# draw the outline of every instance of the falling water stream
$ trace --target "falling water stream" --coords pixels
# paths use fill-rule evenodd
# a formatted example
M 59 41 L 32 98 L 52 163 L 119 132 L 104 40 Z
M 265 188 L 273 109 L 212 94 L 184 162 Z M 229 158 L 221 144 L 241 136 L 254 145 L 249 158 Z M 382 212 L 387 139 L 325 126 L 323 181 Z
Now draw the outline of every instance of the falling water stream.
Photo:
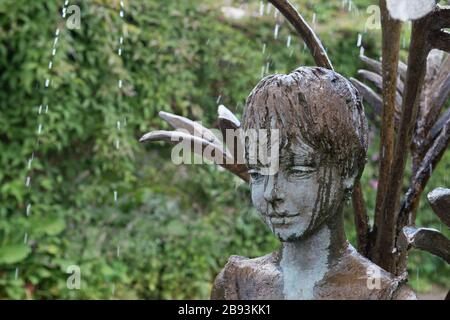
M 38 123 L 36 131 L 36 139 L 35 145 L 30 157 L 28 158 L 26 167 L 27 173 L 25 182 L 25 186 L 32 191 L 33 162 L 36 160 L 41 142 L 42 135 L 45 129 L 44 124 L 44 115 L 47 115 L 49 111 L 49 105 L 44 103 L 37 106 L 37 117 Z M 54 66 L 54 62 L 57 52 L 59 39 L 61 31 L 58 26 L 53 37 L 50 58 L 48 65 L 48 74 L 45 78 L 44 83 L 44 90 L 50 90 L 52 82 L 51 73 Z M 61 17 L 65 19 L 68 6 L 69 6 L 69 0 L 65 0 L 63 6 L 61 13 Z M 25 214 L 28 218 L 32 213 L 32 208 L 31 197 L 26 206 Z M 23 239 L 23 244 L 28 245 L 28 231 L 25 231 Z M 19 267 L 16 267 L 14 275 L 14 279 L 17 280 L 19 276 Z M 38 89 L 39 85 L 36 86 Z
M 117 83 L 118 91 L 118 108 L 120 115 L 116 122 L 115 130 L 117 130 L 117 136 L 114 144 L 114 148 L 118 151 L 120 148 L 120 132 L 125 125 L 126 127 L 126 117 L 123 117 L 123 110 L 122 106 L 121 106 L 124 82 L 123 79 L 119 78 Z M 117 54 L 119 58 L 124 59 L 123 54 L 123 46 L 125 34 L 123 32 L 125 13 L 125 8 L 123 0 L 120 0 L 119 5 L 119 9 L 118 13 L 121 20 L 119 28 L 119 33 L 117 45 Z M 119 200 L 119 192 L 115 189 L 113 192 L 113 197 L 114 205 L 118 210 Z M 120 258 L 120 252 L 121 246 L 120 240 L 116 247 L 116 259 Z M 115 296 L 116 288 L 116 284 L 113 282 L 111 286 L 111 292 L 113 298 Z M 124 119 L 122 124 L 122 118 Z

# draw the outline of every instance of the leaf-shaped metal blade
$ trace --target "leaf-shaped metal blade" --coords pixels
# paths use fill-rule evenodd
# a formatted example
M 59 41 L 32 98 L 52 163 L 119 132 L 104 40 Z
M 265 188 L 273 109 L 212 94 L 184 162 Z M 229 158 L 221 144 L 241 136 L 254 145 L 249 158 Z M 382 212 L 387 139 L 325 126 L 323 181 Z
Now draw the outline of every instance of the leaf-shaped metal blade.
M 214 135 L 212 131 L 206 128 L 200 124 L 187 118 L 166 112 L 160 110 L 159 116 L 168 123 L 175 129 L 183 129 L 188 131 L 191 135 L 200 137 L 206 140 L 219 146 L 223 145 L 218 138 Z
M 223 105 L 219 105 L 218 110 L 219 126 L 223 136 L 223 140 L 226 144 L 227 148 L 234 160 L 234 165 L 242 172 L 246 171 L 246 168 L 244 160 L 244 148 L 240 136 L 241 133 L 240 130 L 241 123 L 233 113 L 227 108 Z
M 177 144 L 183 141 L 192 143 L 193 147 L 191 151 L 205 157 L 209 160 L 213 161 L 217 163 L 215 158 L 209 156 L 209 152 L 204 152 L 207 147 L 212 148 L 210 150 L 214 151 L 215 155 L 221 159 L 218 164 L 225 163 L 225 161 L 232 161 L 222 149 L 218 146 L 200 137 L 191 135 L 191 134 L 179 131 L 166 131 L 160 130 L 158 131 L 153 131 L 146 134 L 140 138 L 139 142 L 158 141 L 165 141 L 169 142 L 173 144 Z
M 226 128 L 229 129 L 236 129 L 240 128 L 241 124 L 237 117 L 227 108 L 223 105 L 219 105 L 218 110 L 218 116 L 220 123 L 223 123 Z
M 412 247 L 429 252 L 441 258 L 450 264 L 450 240 L 446 238 L 443 234 L 438 231 L 434 229 L 424 228 L 404 227 L 401 235 L 398 241 L 399 247 L 406 250 Z
M 166 141 L 173 144 L 184 143 L 189 142 L 193 144 L 192 151 L 219 165 L 247 182 L 250 180 L 245 166 L 234 164 L 234 160 L 228 155 L 227 150 L 222 150 L 224 149 L 202 138 L 191 135 L 191 134 L 179 131 L 168 131 L 160 130 L 158 131 L 154 131 L 147 133 L 140 138 L 139 142 Z M 206 147 L 210 149 L 207 151 L 214 151 L 212 152 L 205 152 Z M 220 159 L 220 162 L 215 160 Z
M 352 83 L 358 90 L 363 97 L 368 103 L 372 107 L 375 114 L 381 117 L 382 109 L 382 99 L 376 92 L 366 85 L 358 80 L 354 78 L 349 78 Z
M 436 188 L 427 195 L 428 200 L 433 210 L 443 223 L 450 227 L 450 189 L 444 188 Z

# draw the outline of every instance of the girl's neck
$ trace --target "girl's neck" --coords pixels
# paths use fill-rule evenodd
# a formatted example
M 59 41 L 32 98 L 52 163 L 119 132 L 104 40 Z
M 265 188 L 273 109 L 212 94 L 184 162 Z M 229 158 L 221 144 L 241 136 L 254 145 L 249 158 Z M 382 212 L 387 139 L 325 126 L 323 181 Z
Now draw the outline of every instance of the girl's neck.
M 344 253 L 348 245 L 344 231 L 342 210 L 338 214 L 332 217 L 317 230 L 312 234 L 305 238 L 289 242 L 283 242 L 281 250 L 281 255 L 280 266 L 282 270 L 284 283 L 284 293 L 287 299 L 312 299 L 315 284 L 321 280 L 329 270 L 331 266 L 338 262 Z

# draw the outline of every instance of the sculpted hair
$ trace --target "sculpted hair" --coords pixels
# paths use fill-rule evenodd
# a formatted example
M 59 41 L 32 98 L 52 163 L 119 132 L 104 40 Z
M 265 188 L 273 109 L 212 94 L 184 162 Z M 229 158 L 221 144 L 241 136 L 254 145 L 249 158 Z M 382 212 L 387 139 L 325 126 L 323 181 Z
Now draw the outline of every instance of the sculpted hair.
M 301 140 L 315 150 L 317 159 L 322 164 L 327 163 L 335 163 L 338 167 L 343 169 L 342 175 L 352 186 L 355 178 L 359 178 L 365 166 L 368 141 L 368 130 L 361 99 L 357 90 L 347 79 L 335 72 L 324 68 L 316 67 L 301 67 L 287 75 L 277 74 L 266 77 L 255 87 L 247 99 L 243 120 L 243 130 L 254 129 L 278 129 L 280 136 L 280 148 L 288 147 L 292 143 Z M 245 148 L 246 158 L 248 153 L 248 144 Z

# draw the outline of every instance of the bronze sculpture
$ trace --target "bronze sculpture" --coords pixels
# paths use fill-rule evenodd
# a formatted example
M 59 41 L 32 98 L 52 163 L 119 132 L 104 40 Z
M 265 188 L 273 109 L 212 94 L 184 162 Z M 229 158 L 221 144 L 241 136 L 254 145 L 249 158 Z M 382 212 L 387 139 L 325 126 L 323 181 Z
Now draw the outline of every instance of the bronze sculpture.
M 219 107 L 219 126 L 224 138 L 222 142 L 208 129 L 188 119 L 166 113 L 159 113 L 177 131 L 155 131 L 142 136 L 141 141 L 165 140 L 174 143 L 183 142 L 198 147 L 193 151 L 204 156 L 203 151 L 208 150 L 209 158 L 245 181 L 251 181 L 252 200 L 265 222 L 282 243 L 280 251 L 255 259 L 232 256 L 216 279 L 211 297 L 215 299 L 416 299 L 415 294 L 406 284 L 406 260 L 408 248 L 414 247 L 431 252 L 448 261 L 448 240 L 437 231 L 414 229 L 407 225 L 415 210 L 397 210 L 398 204 L 389 207 L 386 198 L 399 199 L 400 193 L 386 193 L 386 185 L 379 189 L 375 223 L 385 227 L 370 230 L 358 179 L 363 169 L 367 148 L 367 129 L 359 93 L 351 83 L 335 72 L 319 39 L 287 0 L 270 0 L 302 37 L 319 67 L 300 68 L 287 75 L 275 75 L 264 78 L 248 98 L 243 123 L 243 131 L 274 129 L 281 131 L 280 166 L 275 174 L 263 174 L 261 166 L 250 163 L 248 152 L 250 145 L 242 140 L 242 146 L 227 138 L 226 131 L 242 128 L 239 120 L 224 106 Z M 380 170 L 384 175 L 383 185 L 392 179 L 384 168 L 396 167 L 403 174 L 405 156 L 402 151 L 407 142 L 394 147 L 394 122 L 398 121 L 394 111 L 398 60 L 398 44 L 400 23 L 389 18 L 384 0 L 381 0 L 383 36 L 383 63 L 373 63 L 382 74 L 383 100 L 377 99 L 357 81 L 353 82 L 369 102 L 383 103 L 381 138 L 383 154 Z M 411 57 L 408 68 L 404 102 L 416 98 L 422 86 L 427 56 L 431 47 L 448 50 L 448 42 L 442 41 L 430 47 L 418 31 L 432 34 L 436 33 L 434 25 L 447 25 L 450 9 L 437 6 L 435 10 L 416 22 L 410 52 Z M 358 239 L 358 253 L 347 241 L 343 230 L 342 203 L 352 195 Z M 449 118 L 445 113 L 440 135 L 423 162 L 436 164 L 449 142 Z M 412 124 L 409 107 L 417 105 L 417 101 L 406 105 L 400 112 L 400 125 L 401 141 L 408 141 Z M 417 174 L 424 173 L 412 198 L 413 208 L 417 208 L 418 198 L 431 172 L 420 169 Z M 382 209 L 387 211 L 388 222 L 380 220 Z M 423 29 L 422 23 L 434 21 L 432 27 Z M 433 247 L 431 239 L 438 239 L 437 248 Z M 397 179 L 392 188 L 396 189 L 402 179 Z M 439 98 L 445 101 L 449 89 Z M 415 56 L 423 57 L 416 64 Z M 245 148 L 245 159 L 240 151 Z M 397 155 L 394 162 L 394 150 Z
M 263 175 L 258 165 L 248 165 L 251 178 L 250 185 L 253 203 L 267 225 L 282 243 L 281 250 L 259 258 L 252 259 L 232 256 L 215 281 L 212 299 L 395 299 L 415 298 L 414 294 L 400 279 L 396 278 L 357 253 L 347 240 L 344 232 L 342 210 L 344 202 L 351 194 L 355 180 L 359 179 L 365 163 L 367 147 L 367 125 L 358 92 L 347 79 L 332 71 L 322 68 L 310 68 L 302 67 L 287 75 L 275 75 L 264 78 L 253 91 L 247 100 L 243 123 L 244 130 L 253 129 L 279 129 L 281 138 L 279 154 L 280 160 L 278 172 L 273 175 Z M 377 274 L 378 287 L 370 286 L 370 274 Z M 248 143 L 244 148 L 248 160 Z

